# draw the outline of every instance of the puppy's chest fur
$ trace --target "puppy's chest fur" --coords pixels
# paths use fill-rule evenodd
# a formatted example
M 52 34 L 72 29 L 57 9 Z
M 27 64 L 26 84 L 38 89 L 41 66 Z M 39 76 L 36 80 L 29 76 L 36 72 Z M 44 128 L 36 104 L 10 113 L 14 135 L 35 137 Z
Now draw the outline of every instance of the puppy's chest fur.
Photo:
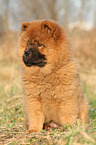
M 25 89 L 27 87 L 30 94 L 32 98 L 37 97 L 41 98 L 41 99 L 45 98 L 52 99 L 54 97 L 55 93 L 56 87 L 60 85 L 60 81 L 57 77 L 56 79 L 56 76 L 46 76 L 48 77 L 44 76 L 43 77 L 41 76 L 31 76 L 29 81 L 26 76 L 26 80 L 22 81 L 24 82 Z
M 76 73 L 73 77 L 73 75 L 69 73 L 66 74 L 54 73 L 48 76 L 41 76 L 39 75 L 41 74 L 28 76 L 24 77 L 24 81 L 23 79 L 25 90 L 25 96 L 30 96 L 30 99 L 34 99 L 37 98 L 41 100 L 41 101 L 45 99 L 47 99 L 51 101 L 52 102 L 56 101 L 57 100 L 59 102 L 63 100 L 72 95 L 73 92 L 74 94 L 74 90 L 78 87 L 76 87 L 78 84 L 78 79 L 76 77 Z M 28 78 L 30 77 L 30 79 Z

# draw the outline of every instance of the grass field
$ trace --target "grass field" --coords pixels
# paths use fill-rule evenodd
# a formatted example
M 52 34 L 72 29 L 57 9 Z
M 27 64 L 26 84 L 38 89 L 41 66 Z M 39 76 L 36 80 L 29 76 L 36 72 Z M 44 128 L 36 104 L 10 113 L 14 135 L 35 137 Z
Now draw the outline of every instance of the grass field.
M 12 55 L 5 53 L 1 50 L 0 51 L 0 145 L 4 144 L 9 145 L 25 144 L 29 144 L 46 145 L 46 144 L 53 145 L 82 145 L 95 145 L 96 143 L 96 69 L 88 70 L 89 71 L 82 70 L 80 73 L 81 79 L 83 83 L 83 90 L 88 99 L 90 107 L 89 113 L 90 117 L 90 122 L 84 127 L 76 125 L 77 126 L 70 126 L 64 125 L 64 126 L 57 129 L 50 130 L 48 131 L 42 130 L 41 133 L 36 133 L 28 134 L 26 129 L 23 124 L 24 120 L 23 105 L 22 106 L 23 90 L 22 92 L 20 73 L 19 66 L 16 59 L 16 54 L 15 50 L 13 54 L 14 58 L 9 57 Z

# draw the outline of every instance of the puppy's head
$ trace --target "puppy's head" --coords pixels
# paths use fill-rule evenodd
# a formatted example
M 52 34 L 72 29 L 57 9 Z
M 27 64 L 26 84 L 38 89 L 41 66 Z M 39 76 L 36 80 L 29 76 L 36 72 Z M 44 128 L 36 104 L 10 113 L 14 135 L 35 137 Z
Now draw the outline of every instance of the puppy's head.
M 63 28 L 57 24 L 57 23 L 53 21 L 42 20 L 40 21 L 33 21 L 29 23 L 25 22 L 22 23 L 22 30 L 20 39 L 19 44 L 18 50 L 19 56 L 23 66 L 27 68 L 33 69 L 31 68 L 33 68 L 40 71 L 45 73 L 49 73 L 56 67 L 60 64 L 60 61 L 63 56 L 63 54 L 66 55 L 68 55 L 66 49 L 64 51 L 64 44 L 66 48 L 67 41 L 63 31 Z

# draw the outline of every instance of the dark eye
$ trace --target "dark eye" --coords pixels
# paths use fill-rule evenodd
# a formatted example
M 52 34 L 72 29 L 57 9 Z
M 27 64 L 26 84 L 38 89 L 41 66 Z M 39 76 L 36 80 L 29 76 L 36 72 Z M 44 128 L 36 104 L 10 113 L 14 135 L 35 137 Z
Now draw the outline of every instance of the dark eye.
M 43 46 L 43 44 L 39 43 L 38 43 L 37 47 L 41 49 Z

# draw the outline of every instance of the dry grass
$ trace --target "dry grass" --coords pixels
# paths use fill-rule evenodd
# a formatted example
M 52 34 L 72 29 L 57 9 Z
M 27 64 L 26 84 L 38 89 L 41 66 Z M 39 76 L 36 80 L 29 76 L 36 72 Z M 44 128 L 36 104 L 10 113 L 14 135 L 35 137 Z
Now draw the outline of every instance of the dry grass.
M 0 144 L 12 145 L 19 144 L 29 144 L 44 145 L 48 144 L 53 145 L 82 145 L 80 144 L 86 145 L 90 144 L 91 145 L 95 145 L 96 143 L 96 71 L 95 62 L 96 56 L 95 49 L 96 51 L 95 45 L 95 34 L 92 33 L 94 32 L 89 32 L 92 36 L 92 40 L 90 40 L 88 33 L 85 33 L 80 36 L 78 36 L 76 31 L 76 35 L 74 32 L 74 36 L 72 36 L 73 45 L 78 48 L 77 49 L 76 56 L 78 56 L 79 61 L 81 64 L 82 69 L 80 74 L 83 82 L 84 90 L 83 90 L 85 94 L 88 98 L 90 106 L 90 112 L 89 110 L 90 118 L 90 122 L 85 126 L 87 127 L 77 126 L 72 126 L 64 125 L 64 127 L 47 131 L 42 130 L 38 135 L 38 133 L 28 134 L 26 129 L 23 124 L 24 120 L 23 108 L 22 103 L 23 92 L 22 91 L 20 75 L 19 67 L 17 61 L 16 49 L 17 45 L 15 41 L 13 43 L 11 40 L 13 37 L 10 36 L 10 39 L 7 40 L 6 43 L 1 43 L 0 54 Z M 90 63 L 86 60 L 91 59 Z M 83 43 L 82 41 L 82 37 L 84 36 Z M 91 42 L 94 42 L 94 44 L 91 44 Z M 86 46 L 87 42 L 88 40 L 88 46 L 87 44 Z M 94 51 L 91 53 L 92 49 Z M 7 42 L 11 42 L 11 44 L 9 43 Z M 90 70 L 89 68 L 88 66 L 90 66 Z M 87 54 L 88 58 L 86 56 Z M 87 46 L 89 47 L 84 47 Z
M 74 51 L 75 55 L 78 59 L 81 65 L 84 69 L 94 69 L 94 66 L 96 69 L 96 35 L 95 37 L 96 33 L 96 29 L 94 27 L 94 29 L 88 32 L 84 31 L 81 31 L 77 29 L 72 32 L 71 33 L 71 41 L 74 49 L 75 49 Z

